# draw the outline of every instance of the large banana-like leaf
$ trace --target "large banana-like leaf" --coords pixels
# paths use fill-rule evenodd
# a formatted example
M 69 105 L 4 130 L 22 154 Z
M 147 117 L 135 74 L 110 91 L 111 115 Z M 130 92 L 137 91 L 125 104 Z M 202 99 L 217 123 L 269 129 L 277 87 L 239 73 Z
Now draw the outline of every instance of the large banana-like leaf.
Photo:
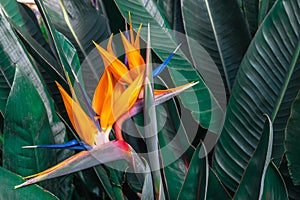
M 36 89 L 42 101 L 45 108 L 46 113 L 46 117 L 49 122 L 51 134 L 47 137 L 53 137 L 55 143 L 63 143 L 65 136 L 65 128 L 63 124 L 58 118 L 55 112 L 53 102 L 49 99 L 51 99 L 49 94 L 45 88 L 44 84 L 41 80 L 39 76 L 31 62 L 30 58 L 16 36 L 10 25 L 6 19 L 1 10 L 0 14 L 1 34 L 1 40 L 0 40 L 3 52 L 5 53 L 3 59 L 6 65 L 4 65 L 6 70 L 15 70 L 15 65 L 18 65 L 21 71 L 25 74 Z M 62 150 L 64 151 L 57 151 L 58 159 L 63 159 L 70 154 L 68 151 Z M 19 154 L 15 154 L 16 157 L 22 157 L 22 152 Z M 65 180 L 70 181 L 71 179 Z M 63 187 L 59 188 L 62 189 Z
M 208 188 L 207 193 L 207 199 L 212 200 L 218 199 L 222 199 L 227 200 L 232 199 L 230 195 L 227 191 L 224 186 L 219 179 L 211 167 L 209 170 Z
M 6 168 L 23 176 L 27 176 L 45 169 L 55 164 L 56 160 L 56 152 L 52 150 L 26 150 L 22 149 L 22 146 L 37 144 L 50 144 L 55 142 L 50 125 L 45 107 L 36 89 L 29 78 L 17 67 L 11 91 L 7 102 L 5 114 L 3 153 L 3 166 Z M 50 159 L 43 159 L 46 157 Z
M 174 8 L 176 5 L 174 0 L 158 0 L 157 3 L 158 7 L 161 9 L 164 14 L 164 15 L 170 26 L 171 27 L 173 27 L 174 17 Z
M 259 5 L 258 20 L 258 25 L 260 25 L 263 21 L 274 4 L 276 0 L 261 0 L 260 2 L 259 0 Z
M 49 16 L 45 9 L 44 5 L 41 0 L 36 0 L 36 3 L 45 23 L 45 28 L 46 26 L 49 36 L 50 44 L 53 51 L 53 52 L 57 58 L 60 65 L 64 72 L 68 73 L 68 77 L 69 76 L 72 83 L 75 82 L 76 78 L 75 75 L 81 77 L 80 72 L 81 74 L 79 59 L 76 50 L 70 41 L 62 34 L 56 30 L 51 21 Z
M 275 5 L 262 25 L 256 34 L 242 62 L 232 93 L 227 111 L 223 129 L 217 144 L 214 156 L 213 166 L 217 174 L 225 185 L 232 190 L 236 190 L 249 160 L 250 160 L 262 131 L 264 120 L 262 116 L 265 113 L 270 116 L 274 127 L 274 137 L 272 158 L 275 158 L 275 164 L 279 163 L 283 153 L 283 147 L 284 131 L 288 118 L 293 100 L 297 94 L 300 86 L 300 67 L 299 63 L 300 39 L 300 17 L 298 14 L 300 11 L 300 2 L 297 0 L 278 0 Z
M 68 39 L 61 33 L 56 30 L 51 21 L 45 8 L 44 3 L 40 0 L 36 0 L 36 3 L 42 16 L 49 34 L 49 39 L 55 54 L 57 57 L 59 63 L 63 70 L 67 75 L 70 79 L 71 83 L 74 84 L 74 89 L 80 103 L 82 104 L 83 108 L 88 109 L 89 105 L 88 100 L 89 100 L 86 93 L 84 89 L 84 84 L 82 78 L 81 68 L 78 55 L 76 49 Z
M 285 135 L 285 139 L 286 159 L 287 157 L 289 171 L 294 184 L 296 185 L 300 185 L 300 160 L 298 152 L 300 151 L 300 129 L 299 125 L 300 119 L 300 92 L 299 92 L 293 104 L 291 115 L 288 122 Z
M 92 41 L 99 43 L 108 38 L 109 36 L 109 29 L 107 20 L 104 14 L 96 10 L 92 5 L 90 1 L 86 0 L 44 0 L 43 2 L 51 20 L 56 29 L 67 37 L 76 48 L 78 52 L 81 62 L 83 61 L 90 51 L 94 49 L 94 45 Z M 67 13 L 68 17 L 64 15 L 64 8 Z M 80 46 L 83 48 L 81 50 Z
M 181 9 L 181 4 L 180 0 L 158 0 L 157 2 L 158 8 L 159 8 L 162 15 L 164 15 L 171 29 L 175 30 L 181 33 L 184 33 L 184 29 L 183 24 Z M 184 39 L 179 37 L 179 38 L 176 39 Z
M 277 168 L 273 162 L 270 162 L 265 174 L 265 178 L 263 187 L 263 191 L 261 191 L 260 199 L 280 200 L 288 200 L 288 194 L 287 190 L 286 185 L 280 173 Z
M 51 127 L 55 125 L 54 121 L 55 117 L 53 114 L 54 113 L 53 105 L 51 101 L 49 101 L 49 95 L 47 91 L 44 86 L 44 85 L 34 67 L 32 64 L 26 51 L 23 47 L 19 42 L 19 41 L 5 17 L 2 11 L 0 13 L 0 21 L 1 39 L 0 41 L 2 50 L 1 61 L 4 62 L 4 67 L 2 71 L 5 72 L 5 76 L 1 76 L 2 81 L 7 79 L 12 86 L 13 73 L 11 72 L 15 70 L 15 65 L 18 65 L 20 68 L 26 75 L 31 80 L 38 92 L 41 97 L 46 109 L 48 118 L 51 125 Z M 6 98 L 8 97 L 3 97 Z
M 33 59 L 37 62 L 36 64 L 43 78 L 56 105 L 61 112 L 60 112 L 64 117 L 66 114 L 62 100 L 55 83 L 56 80 L 64 84 L 64 76 L 63 72 L 61 68 L 56 61 L 52 54 L 49 46 L 44 39 L 39 26 L 35 15 L 31 9 L 24 5 L 18 4 L 14 1 L 8 1 L 4 6 L 5 11 L 11 19 L 11 24 L 17 32 L 28 51 L 32 55 Z
M 186 82 L 201 81 L 195 87 L 184 95 L 180 95 L 180 99 L 182 100 L 184 106 L 188 108 L 192 113 L 195 120 L 208 129 L 210 127 L 214 132 L 218 132 L 221 120 L 215 118 L 222 117 L 222 112 L 214 97 L 211 94 L 201 77 L 193 67 L 185 55 L 179 50 L 168 64 L 168 68 L 174 83 L 179 86 L 185 84 Z M 128 19 L 128 11 L 131 15 L 134 29 L 138 28 L 140 23 L 146 24 L 150 22 L 151 28 L 151 47 L 161 60 L 165 60 L 169 55 L 178 46 L 173 32 L 169 29 L 169 25 L 165 19 L 160 13 L 155 2 L 152 0 L 143 1 L 139 0 L 138 1 L 134 0 L 125 1 L 121 0 L 116 0 L 114 1 L 124 17 Z M 146 31 L 142 30 L 140 37 L 146 41 L 147 35 Z M 194 96 L 194 100 L 190 99 Z
M 14 190 L 13 188 L 16 184 L 20 184 L 23 180 L 20 176 L 9 171 L 1 167 L 0 168 L 0 176 L 1 182 L 0 195 L 0 199 L 5 199 L 34 200 L 42 199 L 49 200 L 57 200 L 58 198 L 54 196 L 54 195 L 42 188 L 36 185 L 33 185 L 28 187 L 21 190 Z
M 15 67 L 13 63 L 11 61 L 10 63 L 9 55 L 5 52 L 7 47 L 3 43 L 1 39 L 0 54 L 0 85 L 1 83 L 0 94 L 1 98 L 0 99 L 0 112 L 2 112 L 3 113 L 5 109 L 6 103 L 12 84 L 15 71 Z M 3 33 L 1 28 L 0 29 L 0 35 L 2 36 Z M 2 22 L 1 25 L 1 27 L 3 26 Z
M 279 168 L 280 172 L 281 176 L 282 175 L 287 188 L 288 192 L 289 199 L 294 200 L 300 199 L 300 186 L 296 186 L 294 185 L 289 173 L 287 160 L 285 155 L 284 157 Z
M 259 5 L 259 1 L 255 0 L 242 0 L 242 5 L 241 7 L 244 13 L 244 15 L 248 23 L 251 34 L 254 36 L 257 30 L 258 26 L 258 15 Z
M 270 118 L 266 115 L 266 121 L 263 130 L 262 135 L 253 155 L 244 173 L 240 184 L 235 194 L 234 199 L 243 199 L 248 200 L 255 199 L 259 199 L 260 192 L 263 190 L 264 180 L 268 165 L 271 161 L 272 148 L 273 142 L 273 127 Z
M 76 49 L 82 66 L 83 79 L 86 84 L 87 93 L 92 96 L 104 68 L 102 64 L 100 64 L 99 54 L 92 41 L 99 43 L 105 40 L 109 37 L 110 31 L 105 13 L 102 13 L 93 7 L 90 1 L 86 0 L 45 0 L 43 2 L 51 20 L 56 29 L 63 34 L 69 39 Z
M 180 200 L 186 199 L 195 200 L 202 200 L 207 199 L 208 184 L 209 176 L 209 167 L 208 162 L 207 153 L 203 144 L 199 144 L 196 150 L 195 151 L 191 161 L 189 167 L 187 174 L 181 188 L 177 199 Z M 204 157 L 201 152 L 204 150 Z
M 157 117 L 159 146 L 160 146 L 161 158 L 168 195 L 172 199 L 176 199 L 182 185 L 187 172 L 186 166 L 189 159 L 185 153 L 186 149 L 188 152 L 188 148 L 191 148 L 187 136 L 176 107 L 175 103 L 171 100 L 162 105 L 156 106 Z
M 0 2 L 6 15 L 18 26 L 23 30 L 28 32 L 36 41 L 38 41 L 41 46 L 46 49 L 50 51 L 50 48 L 42 34 L 42 33 L 36 21 L 36 18 L 34 19 L 29 16 L 26 9 L 25 5 L 22 5 L 15 0 L 8 1 L 2 0 Z
M 21 29 L 13 24 L 14 28 L 27 50 L 31 55 L 34 59 L 40 68 L 39 68 L 46 83 L 50 93 L 59 112 L 63 118 L 68 119 L 66 110 L 60 94 L 57 87 L 54 81 L 58 81 L 64 88 L 68 88 L 68 85 L 61 68 L 55 59 L 52 54 L 51 54 L 47 51 L 35 40 L 25 31 Z
M 239 66 L 244 54 L 245 53 L 250 42 L 250 34 L 246 22 L 236 1 L 232 0 L 226 0 L 220 1 L 216 0 L 212 1 L 204 0 L 198 0 L 194 1 L 186 0 L 181 0 L 183 17 L 186 34 L 204 47 L 218 67 L 219 71 L 221 74 L 225 86 L 231 92 Z M 191 44 L 189 45 L 191 53 L 193 59 L 197 59 L 198 55 L 194 48 L 195 44 Z M 195 42 L 188 39 L 189 43 Z M 200 68 L 204 66 L 196 66 Z M 210 81 L 206 79 L 205 81 Z

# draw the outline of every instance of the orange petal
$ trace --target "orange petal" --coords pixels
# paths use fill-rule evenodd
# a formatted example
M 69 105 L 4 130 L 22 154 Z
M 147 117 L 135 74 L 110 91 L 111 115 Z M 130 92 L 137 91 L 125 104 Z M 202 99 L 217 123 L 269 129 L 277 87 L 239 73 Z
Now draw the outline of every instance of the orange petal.
M 155 89 L 154 91 L 154 95 L 157 96 L 162 95 L 166 93 L 173 92 L 177 90 L 179 90 L 183 88 L 184 88 L 189 85 L 193 85 L 195 83 L 193 82 L 189 83 L 188 83 L 181 86 L 175 87 L 177 88 L 172 88 L 168 89 L 160 90 Z
M 134 47 L 139 51 L 140 54 L 140 35 L 142 27 L 142 25 L 141 23 L 137 32 L 136 38 L 134 43 Z
M 121 34 L 120 32 L 123 43 L 128 61 L 129 68 L 132 69 L 139 67 L 143 67 L 145 66 L 145 62 L 143 58 L 140 54 L 139 50 L 136 49 L 126 38 L 122 32 Z M 137 74 L 132 74 L 134 75 L 133 79 L 134 79 L 140 74 L 139 70 Z
M 82 140 L 89 145 L 92 146 L 94 145 L 95 137 L 98 132 L 97 128 L 93 122 L 89 117 L 83 110 L 80 105 L 71 98 L 58 82 L 56 82 L 57 85 L 60 92 L 66 109 L 70 120 L 74 128 Z
M 101 46 L 94 42 L 94 43 L 100 54 L 103 60 L 105 67 L 106 68 L 111 71 L 116 79 L 121 79 L 128 71 L 127 67 L 114 55 L 109 53 L 109 52 L 102 48 Z M 130 79 L 123 79 L 125 82 L 126 83 L 128 84 L 132 82 L 132 80 L 129 76 L 128 78 Z
M 111 35 L 108 42 L 107 48 L 107 52 L 115 56 L 114 52 L 112 48 L 112 44 L 113 34 L 111 34 Z
M 113 106 L 112 97 L 114 88 L 110 86 L 106 94 L 105 99 L 103 103 L 103 106 L 100 115 L 100 120 L 101 128 L 104 130 L 111 127 L 110 123 L 112 114 L 112 104 Z
M 113 78 L 109 72 L 108 70 L 104 70 L 104 71 L 100 80 L 95 90 L 93 99 L 92 104 L 92 106 L 95 111 L 98 115 L 101 115 L 104 105 L 108 98 L 110 98 L 113 92 L 114 83 Z
M 114 96 L 113 113 L 114 122 L 122 115 L 132 108 L 132 107 L 136 101 L 141 90 L 143 83 L 144 74 L 142 72 L 134 81 L 133 83 L 129 85 L 123 93 L 119 96 Z

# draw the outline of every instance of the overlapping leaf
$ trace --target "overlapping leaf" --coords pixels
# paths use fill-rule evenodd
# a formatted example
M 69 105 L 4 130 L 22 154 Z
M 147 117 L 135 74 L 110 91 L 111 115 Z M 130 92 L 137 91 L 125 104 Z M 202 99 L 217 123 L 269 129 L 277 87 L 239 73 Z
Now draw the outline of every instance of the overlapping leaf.
M 262 131 L 264 121 L 262 115 L 265 113 L 271 116 L 274 128 L 273 156 L 277 165 L 283 155 L 283 147 L 284 129 L 286 125 L 292 102 L 298 92 L 300 85 L 300 67 L 299 63 L 300 37 L 300 19 L 298 14 L 300 11 L 300 1 L 295 1 L 279 0 L 275 5 L 256 34 L 242 62 L 240 70 L 237 77 L 227 111 L 223 129 L 216 148 L 214 159 L 213 166 L 221 180 L 230 190 L 235 190 L 240 182 L 245 169 L 253 153 Z
M 213 1 L 201 0 L 194 1 L 184 0 L 182 2 L 182 7 L 183 19 L 186 33 L 188 37 L 189 46 L 193 60 L 198 59 L 200 52 L 196 51 L 195 44 L 190 44 L 196 41 L 207 51 L 217 66 L 222 77 L 224 85 L 228 90 L 228 93 L 232 89 L 239 66 L 245 52 L 250 42 L 250 34 L 248 28 L 236 1 L 228 0 L 219 1 L 217 0 Z M 212 68 L 209 66 L 196 66 L 199 68 Z M 207 77 L 205 81 L 209 82 L 210 81 Z M 195 40 L 195 41 L 191 41 L 189 37 Z
M 45 169 L 55 164 L 56 160 L 56 153 L 52 150 L 26 150 L 22 149 L 22 146 L 47 143 L 55 143 L 45 107 L 39 95 L 34 86 L 28 78 L 17 67 L 12 88 L 6 106 L 5 117 L 4 132 L 3 155 L 3 166 L 6 168 L 23 176 L 27 176 Z M 46 157 L 52 159 L 43 159 Z
M 294 185 L 289 173 L 287 160 L 285 155 L 284 157 L 279 168 L 280 172 L 281 176 L 282 175 L 287 188 L 288 192 L 289 199 L 294 200 L 299 199 L 300 197 L 300 186 L 296 186 Z
M 78 53 L 79 59 L 82 66 L 82 73 L 84 77 L 83 79 L 86 84 L 86 91 L 91 97 L 104 68 L 100 62 L 99 55 L 92 41 L 99 43 L 107 39 L 111 33 L 105 13 L 101 12 L 104 8 L 100 4 L 100 9 L 96 10 L 92 5 L 90 1 L 84 0 L 85 1 L 77 0 L 47 0 L 43 1 L 47 12 L 55 28 L 69 39 L 76 49 Z
M 300 160 L 298 152 L 300 151 L 300 129 L 299 125 L 300 119 L 300 94 L 299 92 L 293 104 L 291 115 L 288 122 L 285 134 L 285 139 L 286 159 L 287 157 L 289 171 L 294 184 L 296 185 L 300 185 Z
M 242 0 L 243 3 L 242 8 L 243 12 L 244 10 L 244 15 L 249 25 L 250 33 L 251 31 L 252 36 L 254 36 L 257 30 L 259 24 L 258 23 L 259 4 L 259 1 L 253 0 Z
M 177 199 L 181 200 L 186 199 L 193 199 L 198 200 L 207 199 L 208 182 L 209 178 L 209 167 L 208 162 L 207 153 L 204 147 L 200 143 L 195 151 L 189 166 L 188 172 L 181 188 Z
M 280 173 L 277 168 L 273 162 L 270 162 L 265 174 L 265 178 L 263 188 L 263 190 L 260 195 L 261 199 L 280 200 L 287 200 L 289 199 L 288 196 L 286 185 Z
M 21 4 L 14 0 L 13 1 L 9 1 L 1 0 L 0 3 L 1 4 L 6 15 L 18 26 L 23 30 L 27 32 L 31 37 L 38 41 L 41 46 L 46 49 L 50 51 L 50 49 L 48 45 L 39 28 L 36 18 L 31 18 L 26 9 L 29 9 L 32 13 L 34 17 L 36 17 L 35 16 L 31 10 L 24 5 Z
M 49 125 L 50 132 L 51 134 L 47 137 L 53 138 L 52 142 L 59 143 L 63 143 L 65 136 L 65 129 L 64 125 L 60 121 L 55 113 L 53 104 L 48 93 L 35 68 L 32 64 L 30 58 L 13 31 L 10 25 L 4 16 L 1 11 L 1 33 L 2 33 L 0 41 L 6 56 L 5 58 L 5 62 L 10 63 L 4 66 L 8 67 L 12 67 L 8 70 L 15 70 L 15 65 L 18 65 L 20 69 L 26 76 L 28 78 L 40 97 L 46 112 L 45 118 L 47 118 Z M 58 159 L 64 159 L 69 153 L 65 151 L 58 151 Z M 22 151 L 21 154 L 14 154 L 15 158 L 22 157 Z M 30 138 L 25 138 L 26 141 Z M 56 162 L 55 157 L 54 158 L 54 162 Z
M 54 196 L 54 195 L 42 188 L 36 185 L 33 185 L 28 187 L 21 190 L 15 190 L 13 189 L 14 185 L 21 183 L 23 180 L 20 176 L 9 171 L 1 167 L 0 168 L 0 176 L 1 182 L 0 195 L 0 199 L 6 199 L 35 200 L 41 199 L 50 200 L 57 200 L 58 198 Z
M 227 191 L 224 186 L 219 179 L 215 173 L 212 168 L 210 168 L 209 173 L 208 185 L 207 194 L 207 199 L 215 200 L 216 199 L 222 199 L 227 200 L 232 199 L 230 195 Z
M 11 23 L 21 37 L 22 41 L 25 42 L 25 47 L 27 48 L 28 52 L 32 54 L 34 60 L 37 61 L 37 67 L 46 83 L 50 93 L 59 109 L 62 111 L 64 110 L 63 103 L 56 86 L 55 80 L 63 82 L 64 78 L 63 72 L 61 68 L 56 61 L 51 52 L 50 48 L 48 44 L 41 33 L 40 28 L 35 15 L 31 9 L 25 5 L 20 4 L 15 1 L 3 1 L 1 3 L 6 13 L 11 20 Z
M 242 178 L 241 182 L 235 194 L 234 199 L 243 199 L 248 200 L 255 199 L 259 199 L 260 193 L 263 189 L 264 181 L 267 169 L 271 160 L 272 149 L 273 141 L 273 127 L 270 119 L 267 115 L 266 120 L 261 137 L 253 155 L 247 166 Z

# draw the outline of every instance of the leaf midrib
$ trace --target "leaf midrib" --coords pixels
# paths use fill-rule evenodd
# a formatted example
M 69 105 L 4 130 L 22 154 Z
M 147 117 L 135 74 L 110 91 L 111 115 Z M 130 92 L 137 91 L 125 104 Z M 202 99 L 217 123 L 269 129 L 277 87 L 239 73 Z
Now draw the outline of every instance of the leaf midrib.
M 231 92 L 231 87 L 232 87 L 229 82 L 229 80 L 228 73 L 227 73 L 224 61 L 224 59 L 221 47 L 220 46 L 219 37 L 218 37 L 215 25 L 211 12 L 208 0 L 205 0 L 205 2 L 207 10 L 209 16 L 209 20 L 210 20 L 214 35 L 214 36 L 216 43 L 219 55 L 220 55 L 220 58 L 222 66 L 226 81 L 227 87 L 230 94 Z

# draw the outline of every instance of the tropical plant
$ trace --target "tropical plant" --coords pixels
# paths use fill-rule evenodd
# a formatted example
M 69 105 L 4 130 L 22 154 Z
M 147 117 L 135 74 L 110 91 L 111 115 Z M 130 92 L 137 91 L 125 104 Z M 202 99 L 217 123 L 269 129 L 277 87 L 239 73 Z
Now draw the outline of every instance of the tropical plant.
M 0 83 L 0 143 L 1 159 L 0 174 L 1 179 L 0 199 L 215 199 L 300 199 L 300 158 L 297 153 L 300 145 L 299 135 L 300 107 L 300 0 L 224 0 L 220 1 L 214 0 L 116 0 L 110 1 L 92 0 L 34 0 L 40 14 L 39 22 L 34 13 L 24 4 L 14 1 L 0 0 Z

